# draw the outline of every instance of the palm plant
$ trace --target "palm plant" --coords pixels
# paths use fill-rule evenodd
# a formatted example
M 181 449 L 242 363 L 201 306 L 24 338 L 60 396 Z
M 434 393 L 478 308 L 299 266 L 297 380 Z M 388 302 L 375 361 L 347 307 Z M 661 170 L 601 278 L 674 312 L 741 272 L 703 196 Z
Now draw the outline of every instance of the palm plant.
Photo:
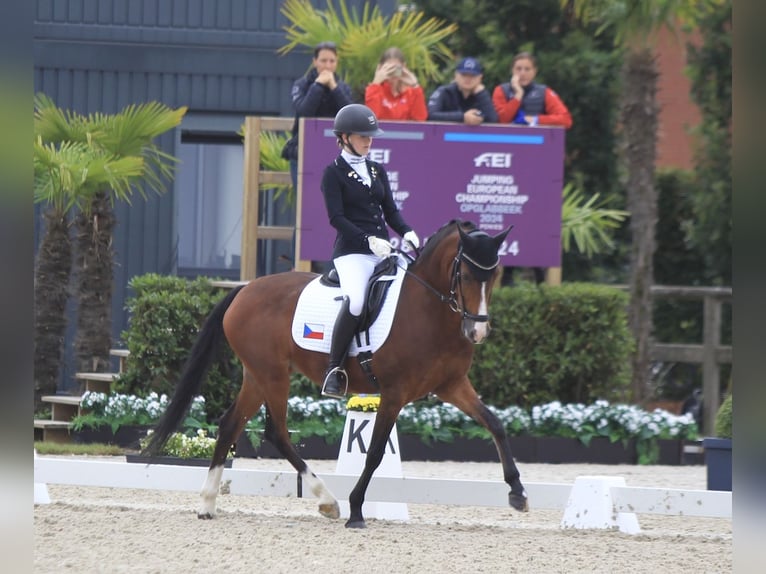
M 113 271 L 112 233 L 115 225 L 114 204 L 116 200 L 129 201 L 133 190 L 137 191 L 146 199 L 146 189 L 163 194 L 166 181 L 172 178 L 176 159 L 152 143 L 154 139 L 178 125 L 186 111 L 186 106 L 174 110 L 156 102 L 129 106 L 115 116 L 98 113 L 85 117 L 75 113 L 62 111 L 46 96 L 38 95 L 36 99 L 36 124 L 43 141 L 58 144 L 65 142 L 82 142 L 116 158 L 142 158 L 141 172 L 130 177 L 129 186 L 119 187 L 103 185 L 92 193 L 75 216 L 76 237 L 75 264 L 77 280 L 78 322 L 75 349 L 78 370 L 101 370 L 109 367 L 109 350 L 111 346 L 111 302 Z
M 405 55 L 408 67 L 416 74 L 422 83 L 433 82 L 439 79 L 441 64 L 452 62 L 454 56 L 444 41 L 457 30 L 457 26 L 435 18 L 426 18 L 421 11 L 398 11 L 389 17 L 382 15 L 379 7 L 365 3 L 361 15 L 355 10 L 349 10 L 344 0 L 338 0 L 338 8 L 329 0 L 325 11 L 317 10 L 309 0 L 286 0 L 281 10 L 290 23 L 285 29 L 288 43 L 277 52 L 285 54 L 300 46 L 311 48 L 323 41 L 334 41 L 338 47 L 340 74 L 352 89 L 357 100 L 363 99 L 364 88 L 372 78 L 381 54 L 388 48 L 394 46 L 399 47 Z
M 580 189 L 569 183 L 563 189 L 561 242 L 563 251 L 568 252 L 574 244 L 580 252 L 586 256 L 591 257 L 613 247 L 613 241 L 609 234 L 609 230 L 615 229 L 625 220 L 629 213 L 625 211 L 607 208 L 603 202 L 598 202 L 599 194 L 597 193 L 589 197 Z
M 72 210 L 81 208 L 87 211 L 90 199 L 96 191 L 104 186 L 127 192 L 129 179 L 141 175 L 144 161 L 139 157 L 117 158 L 82 143 L 64 142 L 60 145 L 46 144 L 39 135 L 33 145 L 33 163 L 35 176 L 34 202 L 45 206 L 44 216 L 45 230 L 38 251 L 35 269 L 34 296 L 35 308 L 34 331 L 34 365 L 35 409 L 42 407 L 41 396 L 54 393 L 57 387 L 66 323 L 65 310 L 68 299 L 72 259 L 71 224 L 69 215 Z
M 647 395 L 650 342 L 652 327 L 652 310 L 650 289 L 654 280 L 653 258 L 655 250 L 655 232 L 657 221 L 657 192 L 654 185 L 658 122 L 657 85 L 658 71 L 655 59 L 654 48 L 659 30 L 666 28 L 675 33 L 682 26 L 694 22 L 697 17 L 720 0 L 560 0 L 562 6 L 582 22 L 599 24 L 599 31 L 613 28 L 617 45 L 626 51 L 623 67 L 619 124 L 622 130 L 622 158 L 625 164 L 627 203 L 630 219 L 631 242 L 629 287 L 630 291 L 629 323 L 636 342 L 632 363 L 633 371 L 632 387 L 633 401 L 641 402 Z
M 282 149 L 286 142 L 291 136 L 290 132 L 279 132 L 261 131 L 260 136 L 259 152 L 261 169 L 270 171 L 283 172 L 289 172 L 289 161 L 285 159 L 281 156 Z M 260 191 L 274 190 L 274 202 L 284 195 L 287 206 L 293 206 L 296 200 L 295 193 L 292 184 L 266 183 L 260 182 Z

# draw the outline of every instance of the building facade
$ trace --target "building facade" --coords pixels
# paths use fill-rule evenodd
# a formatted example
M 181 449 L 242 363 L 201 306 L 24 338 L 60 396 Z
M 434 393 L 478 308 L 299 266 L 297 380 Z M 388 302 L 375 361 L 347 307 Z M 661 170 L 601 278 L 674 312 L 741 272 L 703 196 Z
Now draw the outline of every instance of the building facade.
M 296 50 L 282 57 L 276 51 L 286 43 L 284 29 L 289 23 L 279 10 L 284 2 L 269 0 L 39 0 L 35 2 L 33 51 L 35 91 L 50 96 L 58 107 L 81 113 L 117 113 L 129 105 L 157 101 L 173 108 L 189 107 L 181 126 L 159 138 L 157 144 L 166 152 L 181 160 L 175 179 L 169 183 L 167 193 L 116 205 L 117 227 L 114 234 L 115 257 L 112 313 L 114 342 L 127 327 L 125 301 L 129 294 L 128 283 L 133 276 L 149 273 L 189 275 L 201 274 L 238 279 L 241 236 L 242 178 L 242 143 L 237 133 L 247 115 L 292 117 L 290 92 L 293 81 L 306 72 L 311 62 L 311 52 Z M 259 260 L 263 261 L 262 273 L 289 267 L 280 257 L 287 247 L 272 244 Z M 264 194 L 263 210 L 269 224 L 289 224 L 290 213 L 268 201 L 268 194 Z M 74 335 L 72 326 L 67 335 L 67 360 L 60 386 L 63 391 L 75 386 L 71 369 L 71 348 Z M 395 0 L 371 2 L 387 14 L 395 10 Z M 363 0 L 347 0 L 348 7 L 361 8 Z M 326 2 L 315 1 L 317 8 L 326 8 Z M 36 240 L 42 233 L 38 217 Z

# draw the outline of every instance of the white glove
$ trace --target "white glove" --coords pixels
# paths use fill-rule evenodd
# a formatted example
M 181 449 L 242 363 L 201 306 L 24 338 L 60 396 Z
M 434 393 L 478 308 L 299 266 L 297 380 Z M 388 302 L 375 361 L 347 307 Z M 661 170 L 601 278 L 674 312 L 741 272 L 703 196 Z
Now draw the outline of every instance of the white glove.
M 392 250 L 392 245 L 387 241 L 381 238 L 372 235 L 368 237 L 368 242 L 370 250 L 377 256 L 382 257 L 390 255 Z
M 417 235 L 414 231 L 409 231 L 403 235 L 403 239 L 411 244 L 415 249 L 419 248 L 420 244 L 419 239 Z

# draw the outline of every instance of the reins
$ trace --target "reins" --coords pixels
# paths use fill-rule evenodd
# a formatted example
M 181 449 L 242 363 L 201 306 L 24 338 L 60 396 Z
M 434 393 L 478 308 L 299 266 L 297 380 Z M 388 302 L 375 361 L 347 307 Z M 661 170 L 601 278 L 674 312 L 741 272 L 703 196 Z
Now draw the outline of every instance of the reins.
M 484 314 L 480 315 L 471 313 L 465 310 L 465 303 L 462 285 L 462 274 L 460 270 L 460 261 L 464 260 L 480 269 L 487 271 L 491 271 L 497 267 L 499 259 L 492 265 L 488 267 L 480 264 L 468 256 L 463 251 L 463 245 L 460 241 L 458 251 L 453 261 L 450 277 L 450 288 L 449 295 L 445 295 L 414 273 L 407 267 L 403 268 L 406 273 L 437 296 L 442 303 L 448 304 L 450 310 L 456 313 L 460 313 L 463 320 L 467 319 L 477 322 L 489 322 L 489 315 Z M 407 253 L 399 251 L 413 263 L 416 259 Z M 460 303 L 458 303 L 457 296 L 458 289 L 460 292 Z

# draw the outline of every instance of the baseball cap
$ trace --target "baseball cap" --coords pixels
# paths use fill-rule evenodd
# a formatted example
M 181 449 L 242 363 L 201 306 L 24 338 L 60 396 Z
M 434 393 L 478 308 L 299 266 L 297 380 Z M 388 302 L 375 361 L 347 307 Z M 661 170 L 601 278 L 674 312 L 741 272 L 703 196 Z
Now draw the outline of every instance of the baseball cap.
M 457 66 L 456 71 L 460 73 L 469 74 L 475 75 L 482 74 L 483 70 L 481 64 L 477 59 L 470 57 L 466 57 L 459 62 Z

